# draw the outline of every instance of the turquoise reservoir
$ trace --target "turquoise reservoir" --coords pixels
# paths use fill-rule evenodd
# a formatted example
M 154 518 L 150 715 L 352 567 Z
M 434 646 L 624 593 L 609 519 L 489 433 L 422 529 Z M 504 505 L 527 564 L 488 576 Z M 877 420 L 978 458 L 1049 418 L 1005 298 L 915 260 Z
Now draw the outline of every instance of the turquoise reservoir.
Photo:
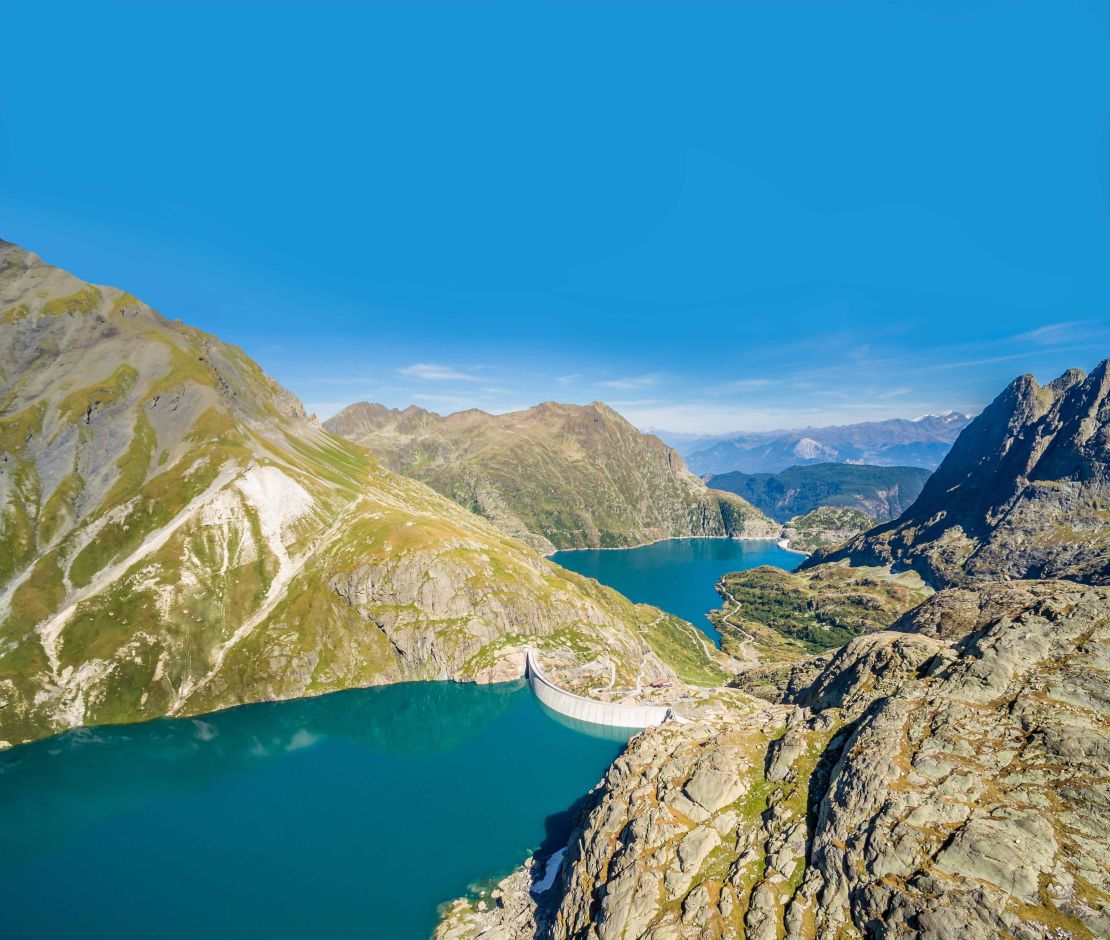
M 437 905 L 467 892 L 473 879 L 504 874 L 546 842 L 549 850 L 562 845 L 570 830 L 569 808 L 599 780 L 624 743 L 585 735 L 548 718 L 523 683 L 480 686 L 445 683 L 413 683 L 333 694 L 315 699 L 248 706 L 200 718 L 82 730 L 0 753 L 0 920 L 5 938 L 256 938 L 328 936 L 426 939 L 435 927 Z
M 721 606 L 721 599 L 713 587 L 724 573 L 771 564 L 791 571 L 802 561 L 803 555 L 782 550 L 773 540 L 749 541 L 701 538 L 669 540 L 631 549 L 561 551 L 551 556 L 553 561 L 568 569 L 593 578 L 615 589 L 636 602 L 651 604 L 688 621 L 702 630 L 719 644 L 720 636 L 706 616 L 709 611 Z

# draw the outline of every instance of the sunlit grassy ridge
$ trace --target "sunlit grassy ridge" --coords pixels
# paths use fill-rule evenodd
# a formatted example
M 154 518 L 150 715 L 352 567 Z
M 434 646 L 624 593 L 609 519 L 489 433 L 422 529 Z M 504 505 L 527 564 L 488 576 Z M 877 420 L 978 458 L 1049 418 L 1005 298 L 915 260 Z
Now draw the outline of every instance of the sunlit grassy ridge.
M 443 417 L 415 407 L 399 412 L 366 402 L 354 404 L 326 422 L 326 428 L 369 447 L 394 469 L 421 481 L 539 549 L 631 546 L 664 538 L 698 536 L 772 537 L 778 528 L 740 496 L 712 490 L 687 471 L 680 456 L 656 437 L 642 433 L 602 402 L 584 406 L 547 402 L 523 411 L 498 416 L 472 410 Z

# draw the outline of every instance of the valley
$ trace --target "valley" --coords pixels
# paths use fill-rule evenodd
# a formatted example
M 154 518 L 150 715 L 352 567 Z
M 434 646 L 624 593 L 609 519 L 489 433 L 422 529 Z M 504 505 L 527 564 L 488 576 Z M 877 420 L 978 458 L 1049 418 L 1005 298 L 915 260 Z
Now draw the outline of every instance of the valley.
M 546 404 L 501 415 L 353 405 L 322 426 L 240 349 L 159 314 L 126 292 L 81 281 L 9 243 L 0 243 L 0 444 L 0 742 L 0 792 L 29 811 L 8 838 L 5 905 L 25 933 L 39 932 L 47 886 L 120 836 L 115 870 L 129 873 L 152 905 L 163 896 L 134 858 L 203 859 L 207 838 L 268 846 L 279 869 L 243 886 L 243 906 L 222 912 L 232 931 L 259 892 L 295 884 L 341 857 L 370 889 L 319 886 L 333 929 L 345 933 L 367 904 L 395 936 L 516 940 L 602 936 L 665 938 L 867 937 L 881 924 L 913 924 L 917 937 L 1090 937 L 1110 934 L 1106 817 L 1106 520 L 1110 411 L 1106 362 L 1087 375 L 1074 369 L 1044 387 L 1022 376 L 965 428 L 953 415 L 911 423 L 948 451 L 936 470 L 819 462 L 759 473 L 697 479 L 677 453 L 606 406 Z M 556 689 L 606 702 L 655 705 L 675 719 L 620 740 L 545 712 L 521 683 L 528 649 Z M 265 785 L 280 799 L 321 806 L 305 823 L 263 835 L 245 795 Z M 105 887 L 93 877 L 64 932 L 121 921 Z M 163 922 L 171 934 L 186 935 L 215 915 L 202 904 Z M 301 921 L 278 905 L 267 914 L 272 935 L 302 933 Z M 384 787 L 404 796 L 390 826 L 378 822 Z M 444 866 L 431 861 L 445 843 L 482 844 Z M 398 901 L 379 889 L 394 875 L 423 886 Z M 355 790 L 320 789 L 335 773 Z M 184 836 L 159 821 L 179 817 Z
M 0 940 L 1110 940 L 1110 6 L 1105 3 L 810 2 L 220 3 L 38 0 L 3 4 L 6 93 L 0 97 Z

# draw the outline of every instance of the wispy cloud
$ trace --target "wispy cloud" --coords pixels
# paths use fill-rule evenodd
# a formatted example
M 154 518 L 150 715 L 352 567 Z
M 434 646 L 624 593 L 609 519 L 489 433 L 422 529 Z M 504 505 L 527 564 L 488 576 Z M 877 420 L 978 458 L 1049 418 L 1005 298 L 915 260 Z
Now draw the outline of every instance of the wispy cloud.
M 1081 333 L 1091 326 L 1091 321 L 1068 321 L 1044 325 L 1036 329 L 1018 334 L 1013 339 L 1018 342 L 1032 342 L 1039 345 L 1048 346 L 1066 342 L 1072 342 L 1083 337 Z
M 713 386 L 708 392 L 715 395 L 724 395 L 739 392 L 761 391 L 782 384 L 780 380 L 768 378 L 753 377 L 726 382 Z
M 594 383 L 599 387 L 626 390 L 641 388 L 655 384 L 659 378 L 658 373 L 649 373 L 644 375 L 601 381 Z
M 397 370 L 398 374 L 429 381 L 476 381 L 477 377 L 445 365 L 429 363 L 417 363 Z
M 563 387 L 571 384 L 581 376 L 578 373 L 565 375 L 557 377 L 556 382 Z

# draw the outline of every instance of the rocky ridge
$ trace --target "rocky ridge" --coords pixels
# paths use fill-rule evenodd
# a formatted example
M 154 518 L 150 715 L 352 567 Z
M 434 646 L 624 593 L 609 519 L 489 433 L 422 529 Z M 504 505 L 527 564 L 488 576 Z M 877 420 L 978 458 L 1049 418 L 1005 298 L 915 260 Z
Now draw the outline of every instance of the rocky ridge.
M 714 536 L 773 538 L 779 527 L 738 495 L 712 490 L 687 470 L 681 456 L 655 437 L 642 433 L 600 401 L 584 407 L 548 402 L 523 411 L 495 416 L 475 410 L 441 416 L 414 406 L 400 411 L 361 401 L 325 422 L 325 428 L 369 448 L 393 470 L 420 480 L 482 516 L 506 532 L 546 553 L 558 549 L 632 546 L 666 538 Z

